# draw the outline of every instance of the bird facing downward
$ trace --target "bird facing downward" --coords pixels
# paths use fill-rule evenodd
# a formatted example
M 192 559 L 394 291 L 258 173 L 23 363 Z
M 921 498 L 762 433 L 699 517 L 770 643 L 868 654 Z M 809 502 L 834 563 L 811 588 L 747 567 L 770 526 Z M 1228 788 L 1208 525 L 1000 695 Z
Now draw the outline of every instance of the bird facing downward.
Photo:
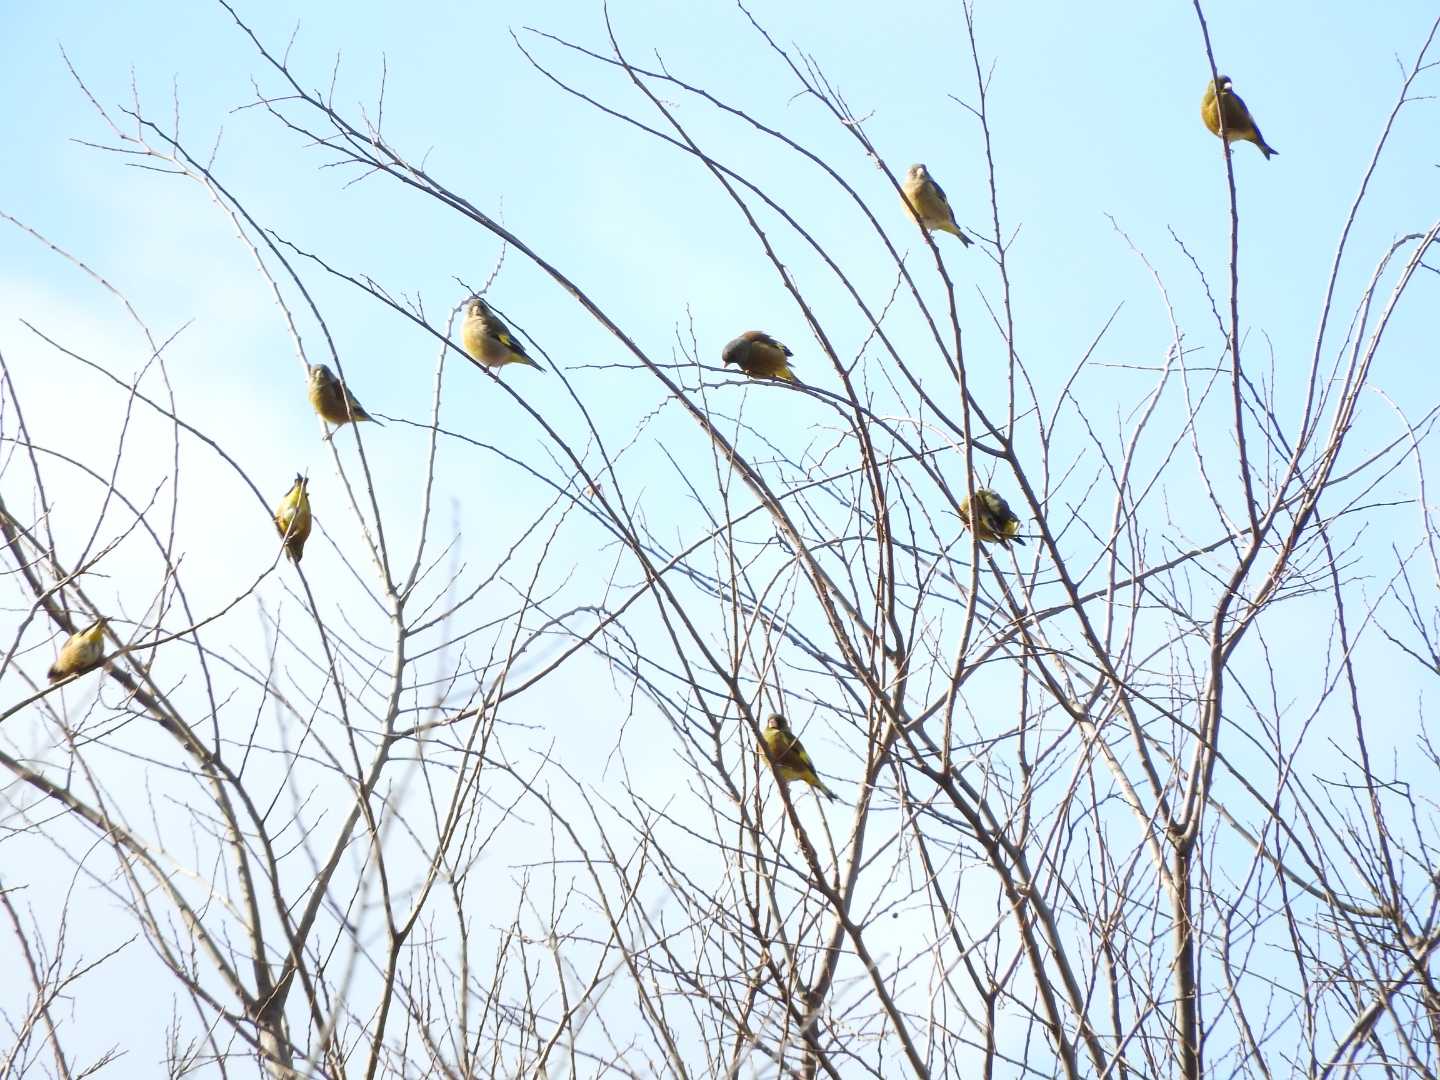
M 789 366 L 788 359 L 793 355 L 790 349 L 768 334 L 757 330 L 751 330 L 743 333 L 728 343 L 722 353 L 722 360 L 725 365 L 734 364 L 747 375 L 753 378 L 774 378 L 794 383 L 798 381 Z
M 1201 114 L 1206 127 L 1218 137 L 1221 133 L 1220 122 L 1223 114 L 1225 133 L 1224 137 L 1227 144 L 1238 139 L 1255 143 L 1267 160 L 1277 152 L 1266 143 L 1245 103 L 1233 90 L 1232 82 L 1228 76 L 1220 75 L 1208 84 L 1202 99 Z
M 365 411 L 345 384 L 325 364 L 312 366 L 309 370 L 308 385 L 308 398 L 316 413 L 330 424 L 341 426 L 348 422 L 368 421 L 378 423 Z
M 101 666 L 103 659 L 105 619 L 101 618 L 90 626 L 71 635 L 65 642 L 56 659 L 47 672 L 47 679 L 53 684 L 71 675 L 81 674 Z
M 802 780 L 830 799 L 838 802 L 838 797 L 819 779 L 809 756 L 798 738 L 791 731 L 785 718 L 777 713 L 770 716 L 763 734 L 763 743 L 767 757 L 775 768 L 781 780 L 786 781 Z
M 907 209 L 925 231 L 945 231 L 957 236 L 966 247 L 973 243 L 958 226 L 951 207 L 942 188 L 930 175 L 925 165 L 916 163 L 909 168 L 901 185 Z
M 545 370 L 529 356 L 522 345 L 483 299 L 473 296 L 468 302 L 461 332 L 461 341 L 467 353 L 477 362 L 490 369 L 500 368 L 508 364 L 517 363 Z
M 275 523 L 284 543 L 287 555 L 296 563 L 302 559 L 304 546 L 312 529 L 312 517 L 308 491 L 308 479 L 298 474 L 293 485 L 276 508 L 274 516 Z
M 968 495 L 961 502 L 957 512 L 964 523 L 972 528 L 981 542 L 997 542 L 1007 547 L 1011 541 L 1023 546 L 1025 541 L 1016 535 L 1021 523 L 1003 498 L 993 490 L 980 488 L 974 492 L 974 505 L 978 506 L 978 513 L 971 515 L 972 501 Z

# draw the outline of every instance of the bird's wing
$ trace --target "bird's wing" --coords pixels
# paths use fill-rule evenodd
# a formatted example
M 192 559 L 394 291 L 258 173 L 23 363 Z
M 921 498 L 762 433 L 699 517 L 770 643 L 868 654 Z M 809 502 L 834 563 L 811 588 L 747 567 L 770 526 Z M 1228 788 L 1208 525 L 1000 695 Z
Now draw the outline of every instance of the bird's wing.
M 1252 134 L 1258 135 L 1258 129 L 1251 114 L 1242 98 L 1231 90 L 1226 95 L 1229 100 L 1229 107 L 1225 109 L 1225 114 L 1224 118 L 1228 129 L 1239 135 Z
M 797 736 L 789 735 L 790 742 L 780 755 L 782 762 L 788 766 L 812 775 L 816 775 L 813 763 Z
M 936 181 L 932 177 L 929 181 L 930 185 L 941 202 L 945 204 L 948 210 L 948 199 L 941 185 Z
M 1019 523 L 1018 519 L 1006 509 L 996 507 L 990 509 L 990 517 L 991 529 L 999 538 L 1006 539 L 1012 536 L 1018 528 Z
M 757 343 L 767 345 L 780 351 L 784 356 L 788 357 L 793 356 L 792 351 L 773 337 L 766 333 L 757 331 L 755 341 Z
M 491 327 L 491 334 L 505 346 L 512 351 L 527 359 L 531 359 L 523 344 L 512 335 L 508 328 L 502 324 L 496 323 Z

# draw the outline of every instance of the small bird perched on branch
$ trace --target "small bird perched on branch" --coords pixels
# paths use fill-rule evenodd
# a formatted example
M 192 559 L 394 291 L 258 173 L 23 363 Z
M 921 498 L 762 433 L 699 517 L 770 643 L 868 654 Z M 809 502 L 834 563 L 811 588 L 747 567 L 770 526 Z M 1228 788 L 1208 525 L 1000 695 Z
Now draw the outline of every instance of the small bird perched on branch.
M 725 365 L 733 364 L 751 378 L 773 378 L 791 382 L 798 382 L 787 361 L 793 354 L 790 349 L 768 334 L 757 330 L 751 330 L 743 333 L 728 343 L 722 353 L 722 360 Z
M 1226 143 L 1241 140 L 1252 142 L 1259 148 L 1267 160 L 1277 152 L 1266 143 L 1245 103 L 1233 90 L 1231 79 L 1225 75 L 1219 75 L 1208 84 L 1201 103 L 1201 114 L 1206 127 L 1218 137 L 1221 133 L 1220 121 L 1223 114 Z
M 307 488 L 309 480 L 298 474 L 292 486 L 275 510 L 274 519 L 285 546 L 286 553 L 292 561 L 298 564 L 302 557 L 304 546 L 312 529 L 312 517 Z
M 981 542 L 997 542 L 1007 547 L 1011 541 L 1023 546 L 1025 541 L 1016 535 L 1021 522 L 1000 495 L 993 490 L 982 488 L 975 490 L 973 504 L 979 511 L 972 516 L 972 499 L 967 495 L 960 503 L 958 513 L 964 523 L 973 528 Z
M 342 380 L 337 377 L 325 364 L 309 367 L 308 398 L 316 413 L 329 424 L 341 426 L 348 422 L 370 421 L 379 424 L 363 408 Z
M 770 716 L 763 734 L 763 743 L 766 755 L 783 781 L 802 780 L 833 801 L 838 801 L 838 797 L 819 779 L 809 756 L 798 738 L 791 731 L 785 718 L 777 713 Z
M 508 328 L 483 299 L 473 296 L 467 303 L 465 316 L 461 331 L 461 341 L 467 353 L 476 361 L 487 368 L 493 369 L 514 363 L 524 364 L 543 371 L 542 367 L 528 355 L 524 347 L 512 334 Z
M 966 247 L 973 243 L 958 226 L 951 207 L 942 188 L 930 175 L 924 164 L 914 164 L 909 168 L 901 185 L 907 209 L 922 228 L 928 232 L 938 230 L 951 233 L 959 238 Z
M 81 674 L 99 667 L 103 662 L 105 619 L 101 618 L 88 627 L 73 634 L 65 642 L 56 659 L 47 672 L 48 681 L 53 684 L 69 676 Z

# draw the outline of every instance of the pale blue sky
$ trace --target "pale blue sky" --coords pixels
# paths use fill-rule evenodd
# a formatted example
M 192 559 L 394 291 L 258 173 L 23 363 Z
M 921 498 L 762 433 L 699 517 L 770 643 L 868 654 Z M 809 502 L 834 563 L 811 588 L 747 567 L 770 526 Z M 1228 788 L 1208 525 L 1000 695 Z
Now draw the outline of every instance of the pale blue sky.
M 299 383 L 300 365 L 260 279 L 226 222 L 195 185 L 133 168 L 72 140 L 111 141 L 66 69 L 60 47 L 106 108 L 128 105 L 132 75 L 148 114 L 167 120 L 174 88 L 187 146 L 208 149 L 222 130 L 215 172 L 255 215 L 298 244 L 424 303 L 435 321 L 492 270 L 500 246 L 478 228 L 379 178 L 353 185 L 258 109 L 235 110 L 279 85 L 220 6 L 205 3 L 27 4 L 9 0 L 0 51 L 6 168 L 0 170 L 0 205 L 113 280 L 163 336 L 194 320 L 168 354 L 181 405 L 203 414 L 273 502 L 299 468 L 316 474 L 317 511 L 344 534 L 343 506 Z M 335 99 L 347 113 L 374 107 L 382 60 L 389 66 L 384 131 L 392 143 L 558 264 L 659 361 L 693 325 L 707 362 L 741 328 L 763 326 L 792 346 L 801 376 L 830 388 L 836 381 L 739 213 L 697 162 L 560 92 L 530 67 L 509 38 L 512 30 L 560 75 L 610 104 L 664 125 L 622 76 L 523 33 L 528 25 L 606 49 L 599 3 L 512 3 L 241 5 L 266 45 L 279 52 L 300 18 L 291 64 L 307 86 L 327 85 L 336 53 L 343 54 Z M 1004 229 L 1021 231 L 1010 251 L 1020 351 L 1048 403 L 1113 309 L 1125 305 L 1096 358 L 1119 365 L 1158 365 L 1172 334 L 1149 273 L 1110 224 L 1111 214 L 1164 276 L 1190 344 L 1212 362 L 1219 338 L 1171 227 L 1222 290 L 1228 241 L 1223 161 L 1197 114 L 1208 66 L 1189 3 L 1074 4 L 980 1 L 980 52 L 992 60 L 991 113 Z M 1220 69 L 1232 77 L 1279 155 L 1268 162 L 1250 145 L 1237 147 L 1248 357 L 1261 357 L 1268 337 L 1280 372 L 1304 370 L 1338 231 L 1400 83 L 1435 15 L 1417 0 L 1364 6 L 1333 3 L 1212 4 L 1208 16 Z M 958 6 L 796 3 L 754 6 L 776 41 L 809 53 L 842 92 L 895 173 L 922 160 L 946 188 L 961 222 L 987 239 L 992 234 L 980 131 L 951 94 L 973 101 L 974 79 Z M 893 240 L 923 266 L 930 260 L 885 182 L 852 138 L 813 103 L 732 5 L 616 2 L 609 9 L 621 43 L 638 65 L 661 56 L 670 69 L 790 134 L 835 165 L 875 207 Z M 76 373 L 17 324 L 21 316 L 128 373 L 145 355 L 115 304 L 33 239 L 0 221 L 0 343 L 40 437 L 72 430 L 79 455 L 102 467 L 118 425 L 117 398 L 78 404 L 68 395 Z M 894 274 L 849 204 L 796 158 L 675 92 L 665 95 L 707 150 L 762 182 L 835 252 L 870 298 L 884 302 Z M 658 404 L 656 393 L 615 392 L 616 375 L 581 366 L 629 361 L 617 344 L 540 272 L 511 251 L 490 295 L 563 368 L 617 445 Z M 314 274 L 308 279 L 332 323 L 351 383 L 371 412 L 423 421 L 430 397 L 436 343 L 353 291 Z M 1435 215 L 1437 107 L 1409 106 L 1355 235 L 1340 294 L 1349 297 L 1393 238 Z M 270 522 L 247 495 L 194 499 L 192 528 L 209 539 L 188 557 L 204 601 L 222 601 L 234 583 L 220 568 L 261 569 L 274 552 Z M 458 449 L 444 463 L 444 489 L 473 538 L 508 533 L 550 497 L 490 455 Z M 978 394 L 1003 393 L 1002 352 L 978 293 L 996 302 L 999 283 L 989 256 L 944 238 Z M 477 373 L 451 365 L 446 416 L 467 433 L 545 462 L 535 427 Z M 1436 400 L 1433 320 L 1417 304 L 1401 310 L 1390 362 L 1373 377 L 1401 405 L 1423 410 Z M 425 445 L 419 432 L 394 426 L 364 433 L 387 507 L 408 500 Z M 1150 373 L 1086 381 L 1093 422 L 1112 434 L 1152 381 Z M 578 416 L 554 377 L 517 370 L 504 379 L 569 431 Z M 840 294 L 807 250 L 777 227 L 771 232 L 788 264 L 821 303 Z M 777 394 L 755 386 L 745 416 L 808 443 L 808 422 L 777 413 Z M 549 714 L 586 715 L 593 685 L 582 681 L 548 691 Z M 671 414 L 677 452 L 688 467 L 712 468 L 691 423 Z M 834 313 L 841 355 L 858 348 L 867 332 L 847 305 Z M 855 771 L 838 737 L 824 733 L 835 775 Z M 318 554 L 305 565 L 322 585 L 345 576 Z M 677 490 L 674 474 L 656 462 L 653 492 Z M 649 524 L 663 535 L 663 500 L 646 504 Z M 592 762 L 603 760 L 614 734 L 603 728 Z M 1382 497 L 1414 490 L 1406 473 Z M 127 1004 L 106 1021 L 125 1030 Z

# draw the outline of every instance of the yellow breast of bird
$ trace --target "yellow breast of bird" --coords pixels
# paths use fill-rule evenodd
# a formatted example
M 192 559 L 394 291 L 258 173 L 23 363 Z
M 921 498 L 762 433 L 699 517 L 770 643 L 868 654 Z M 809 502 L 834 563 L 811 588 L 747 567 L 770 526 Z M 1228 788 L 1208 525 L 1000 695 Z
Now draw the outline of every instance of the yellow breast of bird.
M 73 636 L 65 642 L 56 661 L 51 670 L 61 676 L 87 669 L 96 665 L 103 653 L 103 633 L 97 630 L 88 635 L 82 632 Z
M 1213 94 L 1208 94 L 1202 102 L 1201 111 L 1202 119 L 1208 129 L 1214 134 L 1219 135 L 1219 105 Z
M 89 666 L 99 659 L 103 649 L 103 638 L 98 635 L 92 638 L 82 638 L 72 643 L 65 651 L 70 655 L 61 657 L 67 667 L 80 667 Z
M 948 224 L 951 216 L 947 203 L 932 189 L 928 185 L 917 184 L 906 188 L 906 194 L 918 213 L 919 221 L 928 227 L 935 227 Z
M 311 405 L 323 419 L 334 424 L 343 424 L 350 419 L 343 400 L 337 388 L 332 385 L 322 386 L 312 385 L 309 394 Z
M 284 505 L 277 513 L 275 519 L 278 527 L 282 534 L 289 534 L 293 536 L 302 536 L 310 530 L 310 517 L 308 508 L 302 504 L 292 504 Z
M 483 322 L 475 319 L 467 319 L 462 328 L 462 343 L 467 353 L 474 359 L 487 366 L 492 367 L 502 364 L 508 355 L 504 345 L 488 332 Z

